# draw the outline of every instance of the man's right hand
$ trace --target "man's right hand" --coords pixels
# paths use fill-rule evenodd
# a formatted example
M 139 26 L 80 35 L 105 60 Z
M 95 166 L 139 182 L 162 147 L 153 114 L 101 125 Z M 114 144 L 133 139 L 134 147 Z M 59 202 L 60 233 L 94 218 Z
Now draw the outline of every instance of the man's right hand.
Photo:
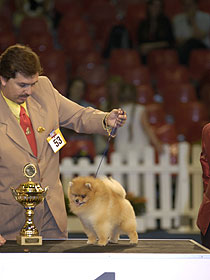
M 0 234 L 0 246 L 4 245 L 6 241 Z

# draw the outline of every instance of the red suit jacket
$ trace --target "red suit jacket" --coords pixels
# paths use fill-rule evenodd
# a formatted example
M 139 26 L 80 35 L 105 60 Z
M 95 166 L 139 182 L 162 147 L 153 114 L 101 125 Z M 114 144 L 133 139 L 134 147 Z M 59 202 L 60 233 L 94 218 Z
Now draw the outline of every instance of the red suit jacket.
M 202 150 L 200 158 L 200 160 L 203 172 L 202 179 L 203 177 L 203 189 L 204 187 L 203 194 L 203 200 L 200 207 L 197 220 L 197 224 L 204 236 L 206 232 L 210 222 L 210 123 L 209 123 L 204 126 L 202 133 Z

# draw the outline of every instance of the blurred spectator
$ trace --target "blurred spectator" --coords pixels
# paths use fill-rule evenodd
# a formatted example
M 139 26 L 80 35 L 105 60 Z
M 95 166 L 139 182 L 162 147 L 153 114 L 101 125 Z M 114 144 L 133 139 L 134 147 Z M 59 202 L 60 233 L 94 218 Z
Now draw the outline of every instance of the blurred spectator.
M 173 20 L 173 24 L 176 43 L 180 58 L 180 62 L 183 64 L 188 64 L 190 52 L 194 49 L 203 48 L 210 48 L 210 40 L 209 36 L 210 28 L 210 14 L 203 12 L 198 9 L 198 0 L 181 0 L 183 7 L 184 12 L 176 15 Z
M 143 160 L 143 156 L 144 152 L 146 146 L 153 144 L 156 149 L 159 153 L 162 152 L 162 144 L 160 140 L 156 136 L 153 129 L 150 125 L 146 115 L 145 106 L 137 103 L 137 96 L 136 87 L 131 84 L 125 84 L 122 89 L 119 96 L 120 102 L 119 106 L 126 111 L 127 115 L 127 119 L 126 123 L 122 129 L 118 129 L 116 137 L 114 141 L 114 151 L 121 153 L 125 161 L 129 152 L 127 151 L 132 151 L 138 155 L 139 160 Z
M 90 106 L 93 107 L 93 105 L 87 102 L 85 98 L 87 86 L 84 80 L 78 77 L 71 80 L 70 80 L 67 91 L 66 97 L 72 101 L 75 102 L 80 105 L 86 107 Z M 94 137 L 93 135 L 79 134 L 73 131 L 68 129 L 62 128 L 62 132 L 64 136 L 64 138 L 68 141 L 70 141 L 74 139 L 93 139 Z
M 103 105 L 104 106 L 100 109 L 104 108 L 102 109 L 109 112 L 110 108 L 115 108 L 115 106 L 119 106 L 119 98 L 124 81 L 122 77 L 121 76 L 113 75 L 107 79 L 106 85 L 107 93 L 107 98 Z
M 96 138 L 97 140 L 97 135 L 85 134 L 80 134 L 72 130 L 67 129 L 62 126 L 61 130 L 64 137 L 67 143 L 60 151 L 60 158 L 61 160 L 66 157 L 70 157 L 76 160 L 82 157 L 89 158 L 90 161 L 93 161 L 96 154 L 95 144 Z M 86 100 L 87 86 L 86 82 L 80 77 L 76 77 L 69 81 L 67 88 L 66 97 L 72 101 L 80 105 L 85 107 L 89 107 L 89 106 L 93 107 L 93 105 Z
M 93 106 L 94 105 L 90 103 L 86 100 L 85 96 L 86 96 L 87 87 L 86 83 L 82 78 L 78 77 L 71 80 L 70 81 L 68 87 L 66 96 L 71 100 L 85 107 L 91 106 L 92 108 Z
M 133 44 L 132 43 L 131 37 L 128 30 L 124 24 L 120 23 L 113 26 L 108 37 L 106 45 L 104 50 L 103 53 L 104 58 L 109 58 L 112 49 L 125 48 L 132 48 Z
M 14 23 L 17 28 L 19 27 L 24 17 L 35 17 L 44 16 L 51 26 L 52 24 L 53 26 L 54 14 L 54 1 L 48 0 L 16 0 L 16 12 L 14 15 Z
M 140 21 L 137 33 L 137 38 L 141 56 L 142 54 L 142 60 L 145 64 L 147 55 L 151 50 L 161 48 L 168 48 L 173 47 L 174 43 L 174 38 L 172 25 L 168 17 L 164 14 L 163 9 L 163 0 L 149 0 L 147 3 L 147 14 L 146 19 Z
M 122 77 L 121 76 L 113 75 L 107 79 L 105 86 L 106 86 L 106 95 L 107 97 L 105 101 L 101 104 L 100 109 L 108 112 L 110 108 L 115 108 L 116 105 L 118 107 L 120 102 L 119 100 L 122 88 L 124 84 L 124 81 Z M 96 150 L 98 154 L 102 154 L 106 148 L 107 144 L 107 138 L 103 136 L 99 135 L 95 135 Z M 113 150 L 113 140 L 109 148 L 109 155 Z

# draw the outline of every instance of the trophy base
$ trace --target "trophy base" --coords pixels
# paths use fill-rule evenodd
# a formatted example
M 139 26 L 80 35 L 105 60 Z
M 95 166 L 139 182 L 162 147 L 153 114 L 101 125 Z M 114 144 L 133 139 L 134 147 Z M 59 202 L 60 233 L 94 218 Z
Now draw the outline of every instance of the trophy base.
M 17 241 L 17 244 L 22 245 L 29 245 L 27 246 L 31 245 L 29 246 L 34 245 L 42 245 L 42 236 L 35 236 L 31 237 L 25 236 L 18 236 L 16 237 Z

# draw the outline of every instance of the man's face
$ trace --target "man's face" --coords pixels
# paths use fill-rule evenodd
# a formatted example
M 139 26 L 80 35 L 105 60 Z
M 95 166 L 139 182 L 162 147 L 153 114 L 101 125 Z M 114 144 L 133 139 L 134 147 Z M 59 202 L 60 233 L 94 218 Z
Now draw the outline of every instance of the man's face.
M 32 90 L 33 86 L 37 83 L 39 74 L 38 73 L 32 76 L 28 77 L 26 77 L 19 73 L 17 73 L 15 78 L 11 78 L 8 80 L 0 76 L 1 86 L 1 88 L 5 97 L 18 104 L 21 104 L 25 102 L 28 97 L 32 94 Z

